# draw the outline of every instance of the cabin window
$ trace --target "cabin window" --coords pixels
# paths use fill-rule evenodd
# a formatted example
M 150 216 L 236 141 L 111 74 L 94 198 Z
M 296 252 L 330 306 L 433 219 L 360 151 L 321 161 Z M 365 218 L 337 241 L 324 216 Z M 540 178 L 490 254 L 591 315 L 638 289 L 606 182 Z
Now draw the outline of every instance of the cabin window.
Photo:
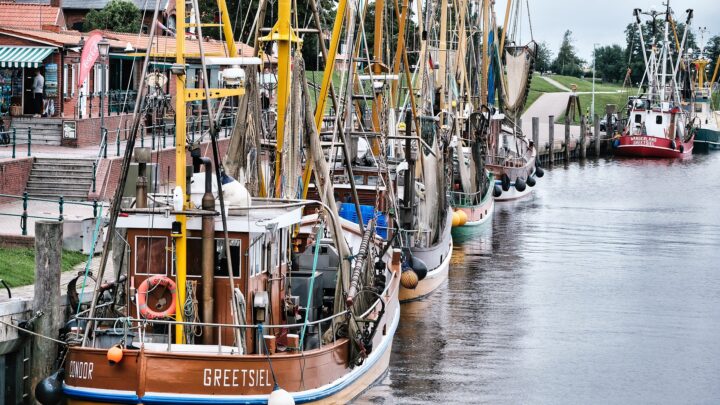
M 251 277 L 257 275 L 261 273 L 265 263 L 265 258 L 263 250 L 264 246 L 264 235 L 260 235 L 259 239 L 257 235 L 251 235 L 251 245 L 249 249 L 249 276 Z
M 656 124 L 661 125 L 663 121 L 662 118 L 664 118 L 660 115 L 658 115 L 655 120 Z
M 695 103 L 695 112 L 697 113 L 701 113 L 703 109 L 701 103 Z
M 192 237 L 187 238 L 187 276 L 201 277 L 202 273 L 202 238 Z M 220 238 L 215 240 L 214 276 L 219 277 L 228 277 L 227 264 L 227 255 L 225 255 L 224 240 Z M 240 251 L 241 241 L 236 239 L 230 239 L 229 241 L 232 263 L 234 277 L 240 277 Z M 174 268 L 172 273 L 175 274 Z
M 635 117 L 634 122 L 640 124 L 638 123 L 642 123 L 642 118 L 641 114 L 635 114 Z
M 137 236 L 135 244 L 135 273 L 153 275 L 158 274 L 167 275 L 167 267 L 168 241 L 167 237 L 159 236 Z
M 354 178 L 356 185 L 365 185 L 365 180 L 364 176 L 360 175 L 355 175 Z

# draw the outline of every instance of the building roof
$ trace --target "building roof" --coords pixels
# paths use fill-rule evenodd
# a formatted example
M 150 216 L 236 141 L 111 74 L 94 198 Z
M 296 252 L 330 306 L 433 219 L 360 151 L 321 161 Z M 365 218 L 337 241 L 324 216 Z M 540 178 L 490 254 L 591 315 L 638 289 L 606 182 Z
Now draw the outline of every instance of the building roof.
M 111 0 L 62 0 L 62 9 L 84 10 L 103 9 Z M 155 7 L 155 0 L 130 0 L 142 11 L 153 11 Z M 160 10 L 165 10 L 168 4 L 168 0 L 161 0 L 160 5 Z
M 0 27 L 7 27 L 42 30 L 43 25 L 52 25 L 61 27 L 65 27 L 65 19 L 60 8 L 42 4 L 18 3 L 0 2 Z
M 47 45 L 69 48 L 78 47 L 82 37 L 87 38 L 90 34 L 72 30 L 62 30 L 58 32 L 47 30 L 38 30 L 0 27 L 0 35 L 3 34 Z M 136 34 L 101 31 L 110 43 L 112 54 L 122 53 L 135 54 L 146 51 L 151 42 L 149 36 Z M 175 37 L 161 36 L 155 37 L 152 43 L 152 55 L 158 57 L 162 54 L 174 55 L 176 51 L 176 42 Z M 224 42 L 213 40 L 205 40 L 203 44 L 205 53 L 211 56 L 226 56 Z M 237 42 L 238 56 L 251 56 L 253 52 L 252 46 Z M 199 48 L 196 40 L 186 40 L 186 52 L 190 54 L 199 54 Z M 135 50 L 126 53 L 128 44 Z M 276 63 L 276 59 L 272 58 L 268 63 Z

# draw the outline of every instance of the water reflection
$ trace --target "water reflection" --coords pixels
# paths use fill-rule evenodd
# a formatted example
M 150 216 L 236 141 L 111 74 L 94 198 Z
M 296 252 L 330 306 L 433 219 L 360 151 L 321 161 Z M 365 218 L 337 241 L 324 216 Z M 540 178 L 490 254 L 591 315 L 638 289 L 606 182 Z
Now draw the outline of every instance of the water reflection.
M 448 284 L 427 299 L 403 306 L 402 319 L 394 343 L 390 370 L 381 383 L 366 392 L 356 403 L 684 403 L 720 403 L 720 272 L 716 271 L 720 262 L 720 154 L 708 154 L 680 161 L 603 159 L 549 169 L 528 200 L 498 205 L 491 225 L 457 238 Z

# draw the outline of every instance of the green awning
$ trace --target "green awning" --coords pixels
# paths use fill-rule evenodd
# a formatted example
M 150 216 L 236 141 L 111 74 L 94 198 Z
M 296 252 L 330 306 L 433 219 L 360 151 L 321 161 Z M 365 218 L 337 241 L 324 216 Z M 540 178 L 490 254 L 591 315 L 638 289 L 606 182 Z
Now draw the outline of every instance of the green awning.
M 39 67 L 47 56 L 51 54 L 56 48 L 50 47 L 32 47 L 10 46 L 0 47 L 0 67 L 28 67 L 35 68 Z

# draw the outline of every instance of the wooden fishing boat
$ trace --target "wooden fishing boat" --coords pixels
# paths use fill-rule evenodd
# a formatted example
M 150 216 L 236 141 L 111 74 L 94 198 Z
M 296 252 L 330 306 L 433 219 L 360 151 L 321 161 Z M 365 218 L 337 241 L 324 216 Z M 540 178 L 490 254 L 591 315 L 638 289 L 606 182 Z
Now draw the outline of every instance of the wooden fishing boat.
M 525 197 L 531 193 L 536 183 L 536 177 L 542 177 L 542 169 L 536 168 L 536 158 L 537 150 L 530 141 L 507 128 L 500 129 L 502 117 L 491 120 L 488 139 L 488 149 L 495 152 L 489 154 L 486 164 L 487 169 L 495 175 L 495 185 L 500 188 L 501 193 L 496 193 L 495 200 L 499 202 L 516 200 Z
M 720 58 L 716 61 L 713 76 L 708 80 L 706 73 L 706 68 L 710 61 L 705 54 L 705 49 L 703 45 L 696 58 L 691 58 L 689 65 L 693 66 L 694 80 L 692 91 L 692 99 L 688 101 L 696 113 L 698 120 L 698 125 L 694 140 L 694 146 L 703 150 L 720 150 L 720 112 L 713 105 L 713 93 L 720 68 Z M 701 33 L 705 34 L 705 29 L 701 28 Z M 700 41 L 702 43 L 702 35 Z
M 377 220 L 359 224 L 339 218 L 329 169 L 311 116 L 293 117 L 293 111 L 310 111 L 309 96 L 301 61 L 294 61 L 291 74 L 290 51 L 294 36 L 290 22 L 290 0 L 279 1 L 278 23 L 265 41 L 278 41 L 278 112 L 278 120 L 275 126 L 275 171 L 267 170 L 270 180 L 258 183 L 259 191 L 274 198 L 251 198 L 251 193 L 221 170 L 215 123 L 209 119 L 213 158 L 202 157 L 198 146 L 191 146 L 192 172 L 187 174 L 185 165 L 176 165 L 176 189 L 171 197 L 147 199 L 145 165 L 151 161 L 149 149 L 132 149 L 140 120 L 135 121 L 124 159 L 120 184 L 126 184 L 131 157 L 139 164 L 135 207 L 122 209 L 119 204 L 124 187 L 119 187 L 112 206 L 109 234 L 122 229 L 129 256 L 123 286 L 111 298 L 98 289 L 88 309 L 76 313 L 67 340 L 63 392 L 69 405 L 118 403 L 143 404 L 346 403 L 363 391 L 387 370 L 392 342 L 400 317 L 399 300 L 403 253 L 377 234 Z M 314 170 L 318 201 L 288 198 L 295 191 L 282 182 L 300 151 L 287 148 L 285 119 L 302 118 L 308 156 L 304 164 Z M 176 145 L 178 160 L 186 159 L 185 105 L 201 92 L 186 89 L 182 70 L 177 68 Z M 215 117 L 210 99 L 244 94 L 244 86 L 221 89 L 208 89 L 207 69 L 203 69 L 204 105 L 210 117 Z M 188 179 L 205 182 L 198 206 L 187 187 Z M 228 21 L 220 23 L 229 44 L 228 55 L 237 55 Z M 176 66 L 184 66 L 184 35 L 177 37 Z M 251 153 L 245 150 L 238 156 L 225 157 L 228 164 L 249 160 Z M 244 167 L 245 173 L 263 172 L 262 156 L 255 156 L 255 167 Z M 217 1 L 224 20 L 228 14 L 224 0 Z M 227 57 L 227 66 L 237 67 L 241 58 Z M 106 245 L 98 278 L 102 278 L 108 250 Z M 297 103 L 304 99 L 304 109 L 286 108 L 290 102 Z M 186 15 L 184 1 L 176 4 L 178 15 Z M 185 19 L 179 18 L 177 32 L 185 32 Z M 192 14 L 199 21 L 199 10 L 195 0 Z M 200 58 L 204 65 L 203 42 L 199 41 Z M 201 39 L 201 24 L 194 24 Z M 291 97 L 291 76 L 296 80 Z
M 685 48 L 685 44 L 693 10 L 688 10 L 687 23 L 677 50 L 673 50 L 669 39 L 670 33 L 670 22 L 674 20 L 673 13 L 668 1 L 664 12 L 652 11 L 644 13 L 638 8 L 634 12 L 641 42 L 646 69 L 644 77 L 647 82 L 640 83 L 640 92 L 647 86 L 647 92 L 629 101 L 627 123 L 621 134 L 611 141 L 616 155 L 639 157 L 666 158 L 678 158 L 689 156 L 693 149 L 697 123 L 693 109 L 683 109 L 681 92 L 688 92 L 690 88 L 684 88 L 679 78 L 680 72 L 678 67 Z M 640 15 L 647 15 L 654 20 L 659 17 L 664 19 L 663 39 L 660 44 L 651 43 L 650 51 L 646 52 L 645 43 L 640 20 Z M 673 53 L 676 58 L 673 62 Z

